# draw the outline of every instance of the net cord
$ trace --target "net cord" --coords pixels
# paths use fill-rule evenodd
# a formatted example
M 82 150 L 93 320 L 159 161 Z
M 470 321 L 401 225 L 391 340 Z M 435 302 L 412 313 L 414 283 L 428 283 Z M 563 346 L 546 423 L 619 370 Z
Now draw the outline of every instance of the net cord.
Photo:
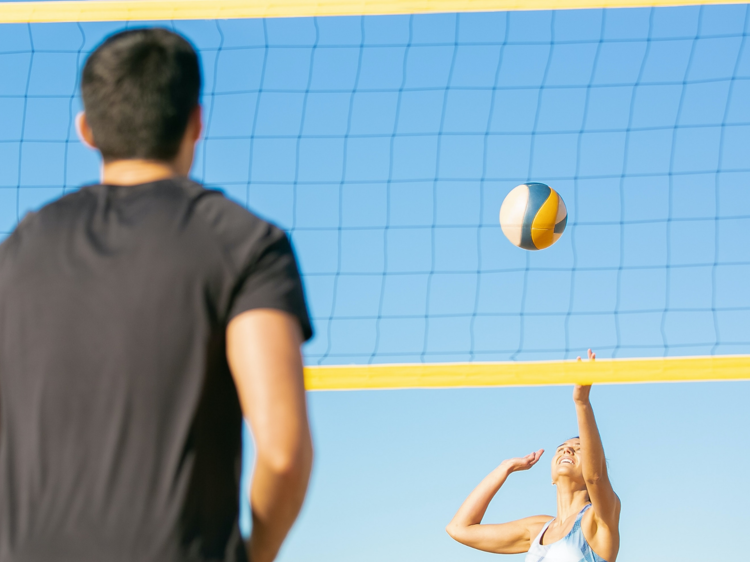
M 263 2 L 249 2 L 242 0 L 139 0 L 127 1 L 77 0 L 78 1 L 0 3 L 0 23 L 82 22 L 88 21 L 161 21 L 222 19 L 337 16 L 384 15 L 473 12 L 584 9 L 685 6 L 713 4 L 742 4 L 747 0 L 363 0 L 270 0 Z

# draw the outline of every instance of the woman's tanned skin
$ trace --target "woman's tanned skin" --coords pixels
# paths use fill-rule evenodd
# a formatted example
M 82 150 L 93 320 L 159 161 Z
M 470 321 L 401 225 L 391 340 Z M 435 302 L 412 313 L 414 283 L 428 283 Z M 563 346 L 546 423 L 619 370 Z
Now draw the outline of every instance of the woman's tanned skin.
M 580 436 L 566 441 L 556 449 L 551 465 L 552 482 L 557 488 L 557 513 L 544 534 L 543 544 L 550 544 L 563 538 L 570 532 L 578 515 L 588 502 L 593 504 L 580 521 L 584 537 L 596 554 L 609 562 L 615 562 L 620 546 L 619 524 L 620 502 L 609 481 L 603 447 L 589 398 L 592 385 L 576 385 L 573 394 Z M 545 524 L 554 517 L 547 515 L 537 515 L 502 524 L 481 524 L 482 519 L 490 502 L 509 476 L 516 471 L 528 470 L 538 462 L 544 451 L 541 449 L 524 457 L 507 459 L 488 475 L 470 494 L 446 528 L 447 532 L 457 541 L 477 549 L 500 554 L 513 554 L 527 552 Z M 595 361 L 595 354 L 588 350 L 588 358 Z

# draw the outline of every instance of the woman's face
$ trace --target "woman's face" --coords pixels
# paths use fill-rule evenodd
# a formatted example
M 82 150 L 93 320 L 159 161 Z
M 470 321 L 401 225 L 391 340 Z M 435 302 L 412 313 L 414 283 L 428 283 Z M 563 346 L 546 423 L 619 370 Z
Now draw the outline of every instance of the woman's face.
M 580 452 L 580 438 L 572 438 L 560 445 L 556 450 L 552 460 L 552 480 L 554 484 L 559 476 L 565 476 L 575 478 L 581 478 L 582 474 Z

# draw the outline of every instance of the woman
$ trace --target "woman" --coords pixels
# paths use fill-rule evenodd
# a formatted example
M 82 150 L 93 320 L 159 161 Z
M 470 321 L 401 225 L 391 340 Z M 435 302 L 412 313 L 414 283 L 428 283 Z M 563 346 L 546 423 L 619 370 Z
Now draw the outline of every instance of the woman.
M 615 562 L 619 548 L 619 535 L 620 501 L 609 482 L 604 452 L 589 398 L 591 386 L 576 385 L 573 394 L 580 436 L 568 440 L 558 447 L 552 460 L 552 482 L 557 488 L 557 516 L 538 515 L 503 524 L 480 524 L 490 502 L 511 473 L 531 468 L 538 462 L 544 451 L 540 450 L 523 457 L 505 460 L 477 486 L 465 501 L 447 527 L 447 532 L 457 541 L 477 549 L 500 554 L 511 554 L 527 552 L 526 562 Z M 588 350 L 589 360 L 595 360 L 595 354 Z

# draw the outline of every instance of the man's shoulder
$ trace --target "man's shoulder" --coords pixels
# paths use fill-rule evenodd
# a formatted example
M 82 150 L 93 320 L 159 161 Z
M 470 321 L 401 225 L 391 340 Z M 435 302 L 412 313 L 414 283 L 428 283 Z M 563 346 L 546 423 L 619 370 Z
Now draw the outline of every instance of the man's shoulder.
M 47 228 L 55 225 L 69 215 L 71 210 L 80 208 L 89 205 L 93 202 L 92 195 L 89 190 L 90 186 L 65 193 L 60 197 L 47 203 L 41 207 L 36 209 L 27 211 L 19 220 L 14 229 L 13 234 L 18 235 L 29 232 Z M 15 236 L 11 236 L 8 238 L 15 238 Z
M 233 254 L 240 252 L 243 262 L 247 257 L 248 253 L 260 252 L 263 248 L 286 237 L 286 233 L 273 223 L 257 215 L 239 203 L 229 198 L 219 189 L 206 188 L 195 182 L 188 180 L 183 180 L 182 186 L 194 196 L 194 211 L 217 238 L 227 251 Z
M 80 190 L 69 192 L 37 209 L 27 211 L 21 216 L 12 230 L 0 245 L 0 260 L 5 264 L 7 259 L 15 259 L 24 249 L 33 248 L 38 248 L 52 240 L 60 240 L 59 232 L 65 227 L 66 217 L 71 215 L 70 208 L 81 208 L 89 203 L 89 194 Z

